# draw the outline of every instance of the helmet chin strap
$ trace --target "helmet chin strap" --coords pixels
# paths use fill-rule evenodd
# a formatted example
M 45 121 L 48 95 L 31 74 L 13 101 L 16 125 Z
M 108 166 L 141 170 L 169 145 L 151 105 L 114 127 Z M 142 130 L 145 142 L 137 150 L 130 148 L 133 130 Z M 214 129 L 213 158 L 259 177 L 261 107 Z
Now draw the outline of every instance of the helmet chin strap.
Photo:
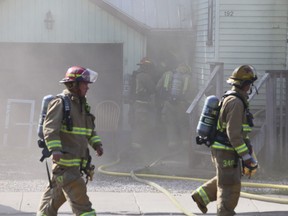
M 252 85 L 255 89 L 257 95 L 258 95 L 258 91 L 257 87 L 253 85 L 253 82 Z
M 252 82 L 250 89 L 249 95 L 251 95 L 253 91 L 253 87 L 255 89 L 257 96 L 258 94 L 258 90 L 256 86 L 255 87 L 253 83 Z

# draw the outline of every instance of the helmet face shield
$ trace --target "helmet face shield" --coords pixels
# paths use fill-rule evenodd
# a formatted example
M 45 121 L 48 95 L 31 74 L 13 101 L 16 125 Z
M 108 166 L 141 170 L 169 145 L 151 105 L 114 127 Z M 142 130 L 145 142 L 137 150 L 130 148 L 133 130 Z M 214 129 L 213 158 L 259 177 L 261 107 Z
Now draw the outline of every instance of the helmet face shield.
M 81 75 L 81 79 L 78 80 L 85 82 L 92 83 L 93 83 L 97 80 L 98 76 L 98 73 L 92 70 L 87 68 Z

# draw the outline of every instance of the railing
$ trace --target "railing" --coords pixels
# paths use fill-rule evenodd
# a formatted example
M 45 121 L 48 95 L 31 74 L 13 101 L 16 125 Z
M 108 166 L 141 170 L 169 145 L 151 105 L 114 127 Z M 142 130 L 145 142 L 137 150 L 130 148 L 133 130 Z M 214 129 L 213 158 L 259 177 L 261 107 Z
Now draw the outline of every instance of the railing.
M 253 148 L 256 154 L 257 154 L 265 147 L 266 133 L 267 128 L 266 126 L 266 122 L 261 121 L 261 123 L 260 128 L 255 127 L 253 130 L 251 138 L 253 144 Z M 248 101 L 250 102 L 267 81 L 268 80 L 270 75 L 266 73 L 259 81 L 257 81 L 255 86 L 257 90 L 252 92 L 253 93 L 249 96 L 249 100 Z M 254 113 L 253 112 L 254 118 L 255 120 L 259 119 L 261 114 L 266 111 L 266 107 L 265 106 L 261 109 L 256 111 L 258 112 Z
M 281 70 L 275 71 L 270 70 L 265 73 L 269 74 L 268 78 L 266 82 L 266 123 L 267 127 L 266 134 L 267 135 L 265 153 L 265 159 L 268 164 L 281 165 L 283 164 L 283 161 L 287 162 L 288 156 L 288 109 L 286 108 L 288 105 L 288 95 L 287 91 L 288 89 L 287 85 L 288 77 L 288 70 Z
M 210 67 L 211 75 L 209 79 L 204 86 L 198 93 L 193 101 L 187 110 L 186 113 L 193 115 L 193 113 L 196 107 L 199 103 L 201 99 L 207 90 L 214 84 L 216 87 L 216 95 L 219 99 L 222 96 L 223 92 L 223 63 L 216 62 L 214 63 L 210 63 Z M 214 79 L 217 82 L 213 83 Z

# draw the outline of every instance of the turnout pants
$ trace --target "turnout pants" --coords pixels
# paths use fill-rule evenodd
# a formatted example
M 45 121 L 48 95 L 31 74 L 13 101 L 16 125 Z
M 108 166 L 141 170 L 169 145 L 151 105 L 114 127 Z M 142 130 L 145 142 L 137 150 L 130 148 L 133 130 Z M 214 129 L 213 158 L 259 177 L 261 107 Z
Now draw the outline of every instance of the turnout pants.
M 201 202 L 202 205 L 207 206 L 209 202 L 217 201 L 217 216 L 232 216 L 236 214 L 234 210 L 237 206 L 240 195 L 241 187 L 241 167 L 236 155 L 235 151 L 220 150 L 212 149 L 212 160 L 216 168 L 216 176 L 198 188 L 193 193 L 193 195 L 196 195 L 197 200 Z
M 161 113 L 161 115 L 162 121 L 165 127 L 167 136 L 168 146 L 172 147 L 175 146 L 186 146 L 190 143 L 189 130 L 189 117 L 187 113 L 186 112 L 188 106 L 186 102 L 182 101 L 177 101 L 173 102 L 169 101 L 166 101 L 163 106 Z
M 143 146 L 147 148 L 147 146 L 151 140 L 149 140 L 149 136 L 150 138 L 153 130 L 153 128 L 154 124 L 152 104 L 148 101 L 144 101 L 136 100 L 133 106 L 134 112 L 134 121 L 132 127 L 132 144 L 139 146 Z
M 52 181 L 51 179 L 52 187 L 51 189 L 48 185 L 41 198 L 40 205 L 38 211 L 37 216 L 56 216 L 59 208 L 68 200 L 71 206 L 73 213 L 77 216 L 95 216 L 96 214 L 94 210 L 92 209 L 92 205 L 87 194 L 87 190 L 86 185 L 84 180 L 80 174 L 79 167 L 65 167 L 53 164 L 52 171 Z

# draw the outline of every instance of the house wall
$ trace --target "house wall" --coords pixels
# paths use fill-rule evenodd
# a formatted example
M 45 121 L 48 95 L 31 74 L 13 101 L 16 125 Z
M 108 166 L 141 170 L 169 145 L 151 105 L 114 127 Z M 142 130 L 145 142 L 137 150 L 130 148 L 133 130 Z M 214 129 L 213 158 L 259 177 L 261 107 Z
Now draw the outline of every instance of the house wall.
M 215 61 L 224 63 L 224 81 L 223 79 L 224 88 L 230 88 L 224 82 L 236 66 L 243 64 L 251 64 L 256 68 L 258 77 L 261 78 L 264 74 L 266 70 L 282 70 L 287 69 L 287 35 L 288 1 L 284 0 L 219 0 L 213 1 L 213 42 L 211 46 L 206 45 L 207 38 L 208 20 L 208 10 L 209 0 L 198 0 L 195 4 L 197 31 L 197 48 L 196 52 L 195 67 L 198 72 L 198 76 L 200 81 L 200 89 L 209 78 L 210 72 L 207 62 Z M 260 95 L 254 98 L 252 105 L 259 108 L 265 104 L 265 88 L 261 90 Z
M 110 0 L 104 0 L 120 10 L 128 16 L 154 29 L 175 29 L 192 28 L 194 24 L 192 21 L 193 14 L 192 11 L 192 5 L 193 1 L 189 0 L 175 0 L 171 1 L 163 0 Z
M 140 33 L 134 30 L 127 25 L 97 6 L 96 4 L 88 0 L 51 0 L 47 1 L 43 0 L 5 0 L 0 2 L 0 42 L 26 42 L 31 43 L 35 42 L 44 43 L 123 43 L 123 69 L 124 73 L 131 73 L 135 68 L 140 59 L 145 55 L 146 49 L 146 38 Z M 50 11 L 54 21 L 52 30 L 47 29 L 45 23 L 46 15 Z
M 137 64 L 142 57 L 146 55 L 146 36 L 141 33 L 111 14 L 97 6 L 94 1 L 86 0 L 48 0 L 2 0 L 0 3 L 0 42 L 9 43 L 22 43 L 71 44 L 121 44 L 123 48 L 123 55 L 119 56 L 123 61 L 123 74 L 131 73 L 137 68 Z M 123 125 L 127 128 L 127 105 L 123 105 Z M 51 13 L 52 23 L 52 29 L 47 28 L 47 13 Z M 79 58 L 85 58 L 85 50 L 79 52 Z M 107 59 L 107 64 L 113 64 L 112 59 Z
M 237 64 L 253 64 L 262 75 L 265 70 L 281 70 L 286 68 L 287 28 L 288 6 L 288 1 L 284 0 L 244 0 L 240 1 L 232 0 L 220 0 L 219 23 L 219 59 L 225 61 L 225 69 L 232 70 Z
M 210 67 L 208 63 L 208 62 L 212 62 L 216 60 L 215 57 L 216 52 L 215 51 L 215 35 L 213 35 L 213 44 L 210 46 L 207 45 L 208 25 L 208 1 L 210 0 L 202 0 L 200 1 L 195 1 L 193 6 L 195 15 L 194 14 L 196 27 L 195 26 L 196 32 L 196 41 L 195 56 L 193 60 L 194 64 L 193 65 L 193 70 L 197 73 L 197 77 L 199 81 L 198 84 L 199 89 L 201 89 L 205 83 L 209 78 L 210 74 Z M 213 22 L 214 24 L 212 29 L 214 33 L 215 31 L 215 21 Z M 214 15 L 215 13 L 215 6 L 214 8 Z

